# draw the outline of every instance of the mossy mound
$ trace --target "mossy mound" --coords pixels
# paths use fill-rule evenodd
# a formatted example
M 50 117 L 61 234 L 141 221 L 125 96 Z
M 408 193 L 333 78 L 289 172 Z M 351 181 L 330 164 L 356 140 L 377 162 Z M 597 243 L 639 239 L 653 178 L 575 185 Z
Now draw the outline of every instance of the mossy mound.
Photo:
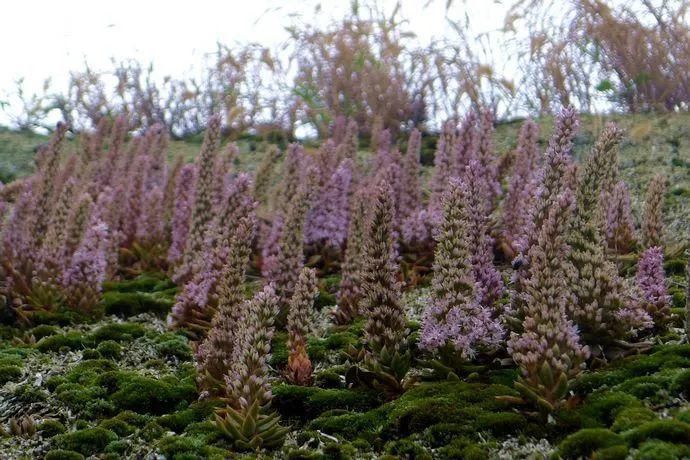
M 119 438 L 113 431 L 97 427 L 79 430 L 74 432 L 60 435 L 55 438 L 55 445 L 61 449 L 74 451 L 87 456 L 96 454 L 103 451 L 106 446 L 111 442 Z

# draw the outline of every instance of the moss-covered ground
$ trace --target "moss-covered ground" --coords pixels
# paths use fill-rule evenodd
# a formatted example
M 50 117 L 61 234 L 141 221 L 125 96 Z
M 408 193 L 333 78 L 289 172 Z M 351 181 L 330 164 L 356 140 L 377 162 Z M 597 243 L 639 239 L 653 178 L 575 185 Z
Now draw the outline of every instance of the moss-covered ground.
M 286 361 L 285 334 L 276 335 L 272 360 L 273 406 L 292 429 L 283 450 L 269 454 L 281 458 L 477 458 L 528 458 L 669 459 L 690 456 L 690 345 L 681 341 L 682 310 L 675 310 L 674 329 L 646 353 L 625 358 L 586 373 L 574 382 L 568 405 L 545 422 L 499 398 L 516 394 L 512 386 L 516 371 L 511 365 L 497 365 L 463 380 L 442 380 L 418 361 L 413 370 L 420 382 L 397 399 L 386 402 L 378 392 L 347 388 L 344 375 L 349 367 L 347 349 L 360 343 L 362 332 L 361 322 L 347 327 L 326 326 L 309 343 L 309 354 L 315 365 L 314 387 L 299 387 L 285 384 L 279 376 Z M 95 322 L 59 326 L 46 324 L 22 330 L 5 327 L 0 352 L 0 422 L 5 429 L 0 439 L 2 458 L 45 458 L 49 459 L 94 458 L 151 458 L 190 459 L 240 457 L 248 454 L 230 454 L 229 443 L 212 423 L 217 400 L 198 400 L 191 346 L 182 334 L 166 331 L 164 317 L 175 292 L 146 274 L 131 281 L 107 283 L 104 299 L 105 318 Z M 13 432 L 9 425 L 10 419 L 18 420 L 29 417 L 36 433 Z M 415 294 L 404 297 L 414 319 Z M 417 322 L 409 323 L 414 335 Z

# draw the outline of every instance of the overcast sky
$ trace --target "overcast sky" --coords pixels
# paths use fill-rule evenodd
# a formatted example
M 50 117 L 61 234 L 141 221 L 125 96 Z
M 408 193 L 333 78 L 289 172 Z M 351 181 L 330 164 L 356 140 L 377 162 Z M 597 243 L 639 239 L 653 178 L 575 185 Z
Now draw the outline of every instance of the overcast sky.
M 270 46 L 281 43 L 286 37 L 284 27 L 296 20 L 324 23 L 341 16 L 349 9 L 350 2 L 346 0 L 224 0 L 167 0 L 120 0 L 108 3 L 91 0 L 24 0 L 9 2 L 4 6 L 0 28 L 0 61 L 4 65 L 0 77 L 0 100 L 8 99 L 6 95 L 14 90 L 14 82 L 21 77 L 25 78 L 29 89 L 38 91 L 45 78 L 51 78 L 57 88 L 64 88 L 69 70 L 82 69 L 86 61 L 94 69 L 108 69 L 111 57 L 119 60 L 134 58 L 144 63 L 153 62 L 158 75 L 180 76 L 201 64 L 205 54 L 214 51 L 216 43 L 255 42 Z M 428 0 L 402 0 L 404 16 L 410 20 L 410 27 L 423 42 L 434 36 L 452 36 L 452 31 L 444 17 L 446 0 L 436 0 L 423 9 Z M 506 9 L 498 0 L 457 0 L 451 14 L 455 16 L 468 14 L 475 32 L 483 32 L 500 28 Z M 388 9 L 394 8 L 395 0 L 379 0 L 379 5 Z M 314 7 L 319 2 L 322 6 L 321 12 L 315 16 Z M 7 122 L 7 116 L 0 111 L 0 125 Z M 290 15 L 299 14 L 301 20 Z

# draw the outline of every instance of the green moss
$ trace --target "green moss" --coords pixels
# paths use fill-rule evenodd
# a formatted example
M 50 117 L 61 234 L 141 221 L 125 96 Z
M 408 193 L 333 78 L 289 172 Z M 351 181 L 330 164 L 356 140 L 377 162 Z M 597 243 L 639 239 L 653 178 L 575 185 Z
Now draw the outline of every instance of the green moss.
M 674 379 L 672 385 L 672 391 L 675 393 L 682 393 L 685 395 L 690 397 L 690 369 L 686 369 L 677 375 Z
M 581 430 L 566 437 L 560 444 L 558 448 L 558 454 L 565 459 L 587 458 L 595 451 L 601 449 L 619 445 L 625 445 L 625 440 L 619 435 L 607 429 L 597 428 L 588 428 Z
M 273 387 L 273 394 L 272 407 L 286 417 L 313 418 L 324 412 L 335 409 L 342 409 L 350 411 L 363 411 L 376 407 L 380 402 L 378 395 L 373 392 L 365 392 L 346 389 L 324 389 L 316 387 L 305 387 L 282 384 Z
M 96 383 L 102 374 L 113 371 L 118 367 L 113 361 L 105 359 L 98 359 L 96 360 L 89 360 L 80 362 L 65 375 L 67 381 L 74 383 L 78 383 L 86 385 L 91 385 Z
M 686 409 L 676 414 L 676 418 L 681 421 L 690 424 L 690 410 Z
M 75 383 L 66 383 L 57 387 L 55 391 L 57 398 L 74 412 L 85 417 L 93 417 L 107 415 L 111 414 L 115 409 L 113 405 L 104 399 L 106 394 L 103 388 L 96 386 L 86 386 Z
M 616 432 L 622 432 L 636 427 L 646 422 L 655 420 L 657 417 L 655 413 L 646 407 L 633 407 L 621 410 L 616 417 L 611 429 Z
M 284 332 L 276 332 L 272 339 L 271 346 L 271 357 L 270 362 L 271 366 L 280 368 L 286 366 L 288 357 L 287 340 L 287 334 Z
M 314 377 L 314 385 L 318 387 L 325 388 L 340 388 L 344 387 L 344 378 L 341 377 L 344 375 L 331 369 L 327 369 L 316 373 Z
M 145 334 L 146 330 L 143 325 L 136 323 L 111 323 L 100 327 L 91 334 L 91 337 L 94 341 L 99 342 L 107 340 L 111 340 L 120 342 L 125 341 L 130 341 L 135 338 L 141 337 Z
M 628 449 L 627 445 L 616 445 L 597 450 L 593 453 L 592 457 L 598 460 L 626 460 L 628 456 Z
M 227 455 L 227 450 L 206 445 L 203 440 L 195 437 L 169 436 L 162 439 L 157 443 L 157 447 L 166 458 L 173 459 L 199 459 L 224 460 Z
M 311 421 L 308 425 L 309 429 L 317 430 L 330 435 L 338 435 L 348 439 L 355 439 L 360 437 L 368 440 L 375 435 L 375 434 L 385 422 L 385 414 L 381 409 L 377 409 L 364 413 L 357 413 L 338 410 L 326 413 Z
M 636 460 L 675 460 L 690 457 L 690 446 L 674 444 L 656 440 L 648 441 L 641 444 L 637 453 L 634 458 Z
M 105 293 L 109 293 L 110 291 L 123 292 L 148 291 L 153 291 L 158 286 L 161 281 L 161 277 L 154 276 L 147 274 L 143 274 L 131 280 L 115 281 L 107 281 L 103 283 L 103 289 Z
M 69 450 L 58 449 L 54 449 L 47 452 L 43 460 L 83 460 L 86 458 L 78 452 L 73 451 Z
M 639 445 L 644 441 L 650 439 L 655 439 L 675 443 L 681 443 L 690 444 L 690 424 L 682 422 L 678 420 L 668 419 L 663 420 L 658 420 L 645 423 L 632 430 L 628 431 L 623 434 L 628 442 L 635 446 Z
M 19 386 L 15 389 L 12 396 L 18 400 L 16 401 L 28 404 L 42 402 L 46 400 L 49 396 L 47 392 L 31 384 L 24 384 Z
M 102 421 L 99 425 L 99 427 L 108 430 L 112 431 L 120 437 L 125 437 L 131 434 L 135 431 L 135 428 L 122 420 L 116 418 L 113 418 Z
M 469 436 L 471 436 L 474 431 L 470 429 L 469 430 L 467 425 L 460 423 L 440 423 L 427 428 L 424 433 L 424 439 L 433 447 L 440 447 L 450 444 L 453 440 L 465 437 L 469 440 Z
M 120 454 L 124 455 L 131 447 L 131 443 L 127 440 L 117 440 L 111 442 L 105 447 L 104 452 L 110 454 Z M 118 455 L 117 458 L 121 458 Z
M 456 459 L 477 460 L 489 458 L 489 453 L 484 445 L 482 446 L 466 438 L 461 437 L 455 439 L 448 445 L 437 450 L 440 459 Z
M 433 458 L 429 452 L 422 446 L 418 443 L 408 439 L 402 439 L 404 440 L 393 441 L 386 444 L 385 449 L 388 454 L 398 456 L 395 458 L 412 458 L 422 460 L 430 460 Z
M 141 428 L 147 424 L 150 420 L 149 416 L 144 415 L 131 411 L 127 410 L 121 412 L 112 418 L 122 421 L 131 426 Z
M 18 381 L 22 376 L 22 370 L 20 367 L 12 365 L 0 365 L 0 386 L 1 386 L 8 382 L 13 381 Z
M 192 352 L 187 338 L 179 334 L 169 333 L 165 333 L 155 338 L 156 343 L 155 348 L 158 355 L 163 358 L 176 358 L 185 361 L 191 360 L 192 356 Z
M 82 352 L 82 356 L 84 360 L 94 360 L 101 359 L 102 357 L 100 353 L 95 349 L 88 348 L 90 349 L 87 349 Z
M 45 382 L 45 384 L 46 388 L 52 392 L 54 392 L 57 387 L 64 383 L 67 383 L 67 379 L 62 375 L 56 375 L 49 377 Z
M 208 419 L 214 413 L 214 409 L 223 403 L 215 400 L 205 400 L 192 403 L 188 408 L 170 414 L 164 415 L 158 418 L 158 423 L 163 427 L 178 433 L 183 432 L 190 424 Z
M 671 296 L 673 309 L 672 310 L 673 313 L 678 313 L 683 312 L 684 314 L 684 309 L 686 297 L 685 290 L 678 288 L 672 288 L 668 290 Z
M 520 414 L 513 412 L 490 412 L 480 414 L 476 420 L 476 429 L 482 431 L 488 431 L 498 436 L 517 432 L 527 424 L 525 417 Z
M 37 427 L 37 431 L 45 438 L 49 438 L 54 436 L 65 432 L 66 428 L 63 423 L 57 420 L 52 419 L 48 419 L 40 423 Z
M 578 394 L 585 395 L 603 387 L 612 387 L 624 381 L 626 377 L 625 373 L 619 370 L 615 370 L 613 371 L 607 371 L 591 372 L 585 373 L 577 379 L 571 384 L 571 390 Z
M 497 396 L 514 395 L 513 389 L 499 385 L 490 385 L 452 381 L 422 384 L 405 393 L 402 397 L 384 406 L 390 411 L 384 429 L 390 436 L 406 436 L 413 433 L 418 433 L 431 426 L 440 423 L 461 423 L 474 426 L 481 415 L 509 408 L 507 404 L 496 399 Z
M 133 375 L 118 382 L 118 389 L 110 397 L 110 401 L 121 410 L 130 410 L 142 413 L 160 414 L 172 411 L 182 402 L 188 402 L 196 399 L 196 387 L 193 381 L 180 381 L 172 376 L 156 379 L 137 375 Z
M 582 407 L 576 410 L 575 413 L 579 421 L 580 426 L 584 428 L 601 428 L 610 426 L 613 422 L 618 413 L 625 409 L 633 407 L 642 407 L 642 403 L 635 397 L 626 393 L 611 391 L 594 394 L 587 398 Z
M 145 425 L 142 429 L 139 434 L 141 438 L 149 442 L 159 438 L 165 434 L 165 430 L 155 421 L 151 421 Z
M 162 292 L 149 293 L 145 292 L 122 292 L 112 291 L 104 293 L 102 302 L 104 306 L 105 314 L 126 317 L 148 312 L 156 314 L 164 314 L 169 312 L 174 303 L 174 297 Z
M 63 334 L 53 335 L 45 337 L 38 341 L 35 347 L 42 352 L 56 352 L 63 348 L 74 350 L 86 348 L 93 345 L 93 340 L 89 337 L 84 336 L 81 332 L 75 331 L 74 331 Z
M 113 359 L 117 359 L 121 357 L 122 351 L 122 346 L 118 342 L 111 340 L 107 340 L 102 342 L 98 344 L 97 350 L 103 357 Z
M 37 340 L 39 340 L 45 337 L 57 334 L 59 330 L 59 328 L 53 325 L 44 324 L 35 327 L 30 330 L 29 333 L 31 335 Z
M 667 390 L 670 385 L 670 377 L 658 374 L 650 376 L 632 378 L 617 386 L 615 389 L 632 395 L 641 400 L 645 399 L 657 404 L 668 398 Z
M 0 354 L 0 366 L 10 366 L 23 367 L 23 359 L 19 356 L 12 354 L 6 354 L 2 353 L 4 354 Z
M 93 455 L 100 452 L 111 442 L 117 439 L 117 435 L 112 431 L 96 427 L 60 435 L 55 438 L 55 442 L 56 446 L 62 449 L 71 450 L 78 452 L 84 455 Z

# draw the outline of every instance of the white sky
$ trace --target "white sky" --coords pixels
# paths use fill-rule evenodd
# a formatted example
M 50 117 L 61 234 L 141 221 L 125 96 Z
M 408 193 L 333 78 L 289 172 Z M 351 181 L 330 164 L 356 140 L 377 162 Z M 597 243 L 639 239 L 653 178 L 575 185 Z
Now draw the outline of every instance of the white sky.
M 214 52 L 216 43 L 255 42 L 270 46 L 280 43 L 287 37 L 283 27 L 293 22 L 289 14 L 299 14 L 303 21 L 327 23 L 334 17 L 340 17 L 350 8 L 349 0 L 253 0 L 249 1 L 177 0 L 119 0 L 113 3 L 94 0 L 25 0 L 5 3 L 0 27 L 0 61 L 3 67 L 0 73 L 0 100 L 6 100 L 14 90 L 14 81 L 24 76 L 29 90 L 38 91 L 46 78 L 51 78 L 56 88 L 65 89 L 68 71 L 83 69 L 85 61 L 96 70 L 110 69 L 110 58 L 121 60 L 135 58 L 143 63 L 153 62 L 158 75 L 181 76 L 201 64 L 205 53 Z M 404 17 L 410 20 L 410 27 L 424 43 L 431 37 L 452 36 L 452 32 L 444 17 L 446 0 L 436 0 L 423 9 L 428 0 L 402 0 Z M 505 6 L 494 0 L 456 0 L 451 16 L 468 14 L 474 31 L 483 32 L 499 28 L 504 18 Z M 395 4 L 395 0 L 379 0 L 379 4 L 389 11 Z M 0 110 L 0 124 L 7 124 L 7 115 Z M 314 5 L 322 4 L 321 12 L 314 16 Z

